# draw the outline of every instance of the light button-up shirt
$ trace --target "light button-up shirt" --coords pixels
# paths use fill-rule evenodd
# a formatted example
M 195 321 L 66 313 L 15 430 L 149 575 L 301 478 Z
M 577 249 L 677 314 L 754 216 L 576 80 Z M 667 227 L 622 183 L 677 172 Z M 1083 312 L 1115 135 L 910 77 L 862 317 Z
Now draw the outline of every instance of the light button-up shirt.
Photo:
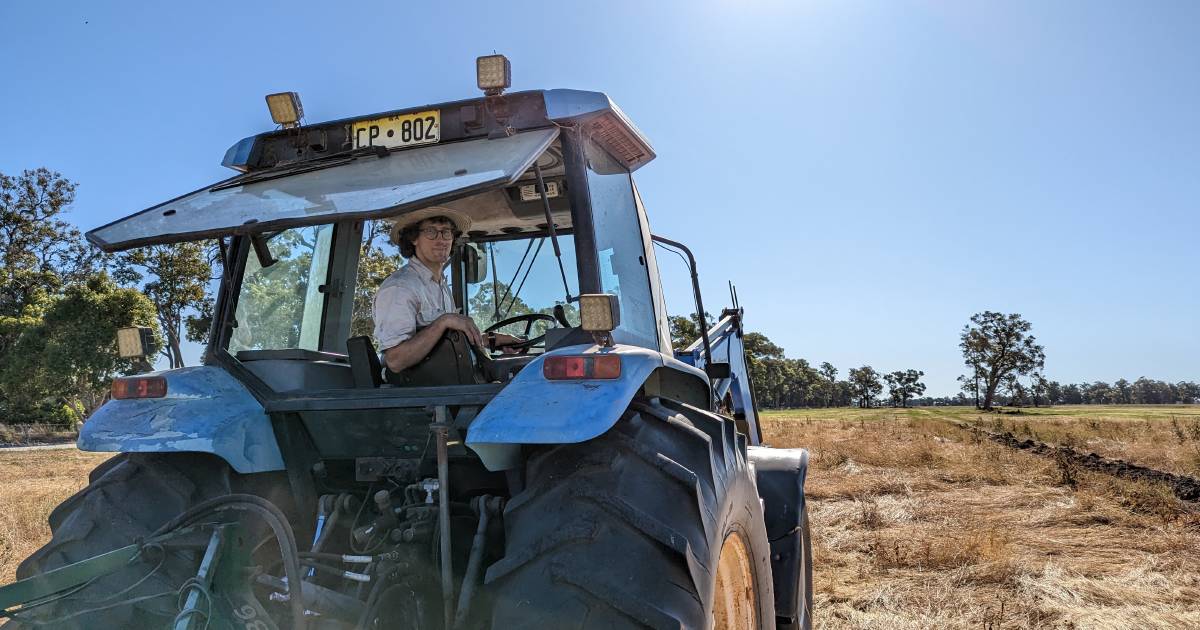
M 389 349 L 412 337 L 418 329 L 428 325 L 445 313 L 456 312 L 453 297 L 445 277 L 440 274 L 435 278 L 434 273 L 414 256 L 401 268 L 387 277 L 381 284 L 376 294 L 373 307 L 374 335 L 381 351 Z

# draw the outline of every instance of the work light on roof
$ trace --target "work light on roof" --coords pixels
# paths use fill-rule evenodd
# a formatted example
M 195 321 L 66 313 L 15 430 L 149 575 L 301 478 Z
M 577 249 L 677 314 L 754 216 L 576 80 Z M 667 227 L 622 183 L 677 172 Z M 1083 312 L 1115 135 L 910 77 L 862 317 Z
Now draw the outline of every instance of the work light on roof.
M 303 117 L 303 110 L 298 93 L 294 92 L 283 92 L 267 95 L 266 99 L 273 121 L 285 128 L 292 128 L 298 126 L 300 121 Z
M 492 55 L 477 57 L 477 86 L 489 96 L 502 94 L 505 89 L 511 86 L 511 69 L 509 61 L 504 55 L 496 54 Z

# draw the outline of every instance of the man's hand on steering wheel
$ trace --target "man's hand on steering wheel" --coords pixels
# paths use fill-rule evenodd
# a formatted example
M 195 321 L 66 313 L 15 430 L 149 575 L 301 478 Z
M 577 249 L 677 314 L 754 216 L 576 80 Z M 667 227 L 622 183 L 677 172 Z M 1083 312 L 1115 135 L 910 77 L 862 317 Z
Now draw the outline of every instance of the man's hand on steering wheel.
M 494 333 L 498 329 L 520 322 L 526 322 L 524 339 L 496 332 L 497 347 L 504 347 L 506 353 L 512 352 L 522 354 L 527 353 L 529 349 L 542 342 L 546 338 L 544 334 L 532 338 L 528 338 L 534 323 L 538 321 L 548 321 L 557 324 L 557 320 L 553 316 L 541 313 L 530 313 L 510 317 L 495 323 L 485 329 L 484 334 Z M 506 337 L 512 341 L 506 344 L 501 341 L 501 337 Z
M 513 347 L 523 344 L 528 341 L 525 337 L 515 336 L 496 332 L 484 333 L 486 345 L 489 350 L 500 351 L 504 354 L 517 354 L 519 350 Z

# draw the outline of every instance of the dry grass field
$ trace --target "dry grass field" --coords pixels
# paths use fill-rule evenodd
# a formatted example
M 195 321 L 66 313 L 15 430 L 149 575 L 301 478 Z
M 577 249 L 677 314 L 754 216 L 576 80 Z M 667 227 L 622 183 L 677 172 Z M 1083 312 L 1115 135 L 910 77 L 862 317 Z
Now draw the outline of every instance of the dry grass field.
M 1098 473 L 1062 467 L 1053 460 L 1008 448 L 957 426 L 959 421 L 1074 446 L 1178 472 L 1196 474 L 1196 462 L 1189 454 L 1200 442 L 1188 432 L 1200 419 L 1198 408 L 1063 407 L 986 416 L 964 408 L 802 410 L 767 414 L 764 425 L 767 441 L 774 446 L 807 447 L 813 454 L 807 485 L 814 543 L 817 628 L 1175 628 L 1200 626 L 1200 506 L 1180 501 L 1165 486 L 1120 480 Z M 12 581 L 17 562 L 49 538 L 45 519 L 55 505 L 85 484 L 88 472 L 109 455 L 56 450 L 0 453 L 0 584 Z
M 814 454 L 807 483 L 814 540 L 815 619 L 819 628 L 1177 628 L 1200 626 L 1200 506 L 1179 501 L 1166 486 L 1121 480 L 1097 473 L 1064 469 L 1052 460 L 1010 449 L 955 426 L 961 421 L 988 423 L 1000 416 L 1007 424 L 1015 415 L 983 415 L 964 409 L 801 410 L 766 415 L 766 440 L 774 446 L 806 446 Z M 1053 426 L 1089 445 L 1092 427 L 1110 428 L 1116 420 L 1109 407 L 1093 418 L 1086 408 L 1067 408 L 1031 427 Z M 1171 427 L 1144 426 L 1164 422 L 1156 408 L 1123 409 L 1139 430 L 1121 436 L 1171 432 Z M 1137 450 L 1152 463 L 1153 448 Z M 1045 428 L 1038 436 L 1048 442 L 1053 438 Z M 1194 418 L 1200 409 L 1182 408 Z
M 1023 408 L 1017 413 L 991 414 L 983 416 L 970 410 L 956 412 L 964 421 L 971 422 L 993 431 L 1010 432 L 1020 439 L 1029 438 L 1124 460 L 1176 474 L 1200 476 L 1200 407 L 1164 405 L 1160 406 L 1074 406 L 1047 408 Z
M 86 453 L 73 449 L 6 452 L 0 450 L 0 558 L 0 585 L 14 581 L 17 564 L 49 539 L 48 514 L 62 501 L 85 485 L 90 471 L 112 454 Z

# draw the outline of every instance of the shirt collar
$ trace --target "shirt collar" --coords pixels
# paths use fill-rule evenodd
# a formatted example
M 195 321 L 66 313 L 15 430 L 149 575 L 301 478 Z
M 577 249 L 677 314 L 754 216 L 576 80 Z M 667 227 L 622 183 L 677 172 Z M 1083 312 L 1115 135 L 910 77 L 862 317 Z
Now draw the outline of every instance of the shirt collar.
M 416 255 L 408 260 L 408 264 L 415 267 L 414 271 L 416 271 L 422 279 L 439 284 L 445 284 L 444 272 L 435 276 L 434 272 L 425 265 Z

